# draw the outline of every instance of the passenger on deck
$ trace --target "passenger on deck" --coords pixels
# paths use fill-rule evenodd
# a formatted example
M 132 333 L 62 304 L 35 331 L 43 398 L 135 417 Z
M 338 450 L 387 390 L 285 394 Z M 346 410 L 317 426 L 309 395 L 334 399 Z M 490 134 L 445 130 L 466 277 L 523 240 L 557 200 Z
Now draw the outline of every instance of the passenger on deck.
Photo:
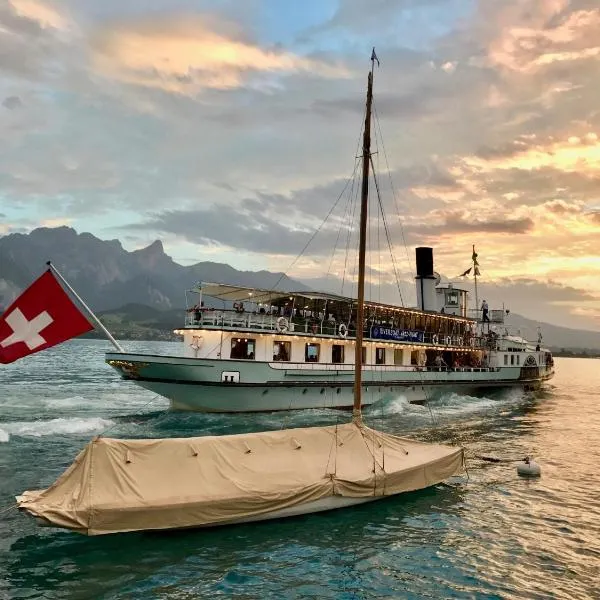
M 489 315 L 488 316 L 489 311 L 488 302 L 484 299 L 481 306 L 482 314 L 482 321 L 485 322 L 490 322 Z
M 200 305 L 196 305 L 194 308 L 194 317 L 197 322 L 200 322 L 202 317 L 200 312 L 204 310 L 204 302 L 201 302 Z

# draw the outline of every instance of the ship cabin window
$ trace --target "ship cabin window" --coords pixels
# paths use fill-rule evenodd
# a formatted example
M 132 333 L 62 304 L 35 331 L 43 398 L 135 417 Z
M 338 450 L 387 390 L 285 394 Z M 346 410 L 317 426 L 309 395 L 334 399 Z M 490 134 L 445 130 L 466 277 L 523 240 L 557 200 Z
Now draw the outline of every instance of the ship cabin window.
M 320 350 L 320 344 L 314 343 L 305 343 L 305 362 L 319 362 Z
M 233 338 L 231 342 L 231 350 L 230 359 L 249 359 L 251 360 L 255 358 L 255 347 L 256 343 L 255 339 L 243 338 Z
M 362 350 L 361 355 L 361 364 L 363 364 L 363 365 L 367 363 L 367 349 L 364 345 L 361 350 Z
M 446 293 L 446 305 L 449 306 L 458 306 L 459 302 L 458 298 L 458 292 L 456 291 L 449 291 L 447 292 Z
M 515 356 L 513 355 L 511 355 L 511 365 L 514 365 L 515 363 Z
M 375 362 L 377 365 L 381 365 L 385 364 L 385 348 L 378 347 L 376 348 L 375 357 Z
M 331 362 L 335 364 L 339 364 L 344 363 L 344 345 L 334 344 L 332 347 L 332 357 Z
M 505 354 L 504 357 L 504 365 L 507 366 L 508 364 L 508 354 Z
M 291 342 L 285 341 L 273 341 L 273 361 L 290 361 L 291 351 Z
M 403 352 L 402 348 L 395 348 L 394 351 L 394 364 L 397 365 L 402 365 L 403 363 Z M 411 362 L 412 364 L 416 364 L 416 356 L 415 359 L 415 363 L 412 363 L 413 357 L 411 352 Z
M 516 361 L 517 365 L 520 365 L 520 357 L 518 354 L 516 357 Z

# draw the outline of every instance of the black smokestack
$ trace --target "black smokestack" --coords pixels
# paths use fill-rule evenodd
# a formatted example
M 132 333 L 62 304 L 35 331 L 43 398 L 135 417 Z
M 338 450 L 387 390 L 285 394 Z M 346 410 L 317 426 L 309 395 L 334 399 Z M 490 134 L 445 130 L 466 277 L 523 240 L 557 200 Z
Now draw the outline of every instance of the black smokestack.
M 433 262 L 433 250 L 429 247 L 416 247 L 416 263 L 417 277 L 425 277 L 427 278 L 434 277 Z

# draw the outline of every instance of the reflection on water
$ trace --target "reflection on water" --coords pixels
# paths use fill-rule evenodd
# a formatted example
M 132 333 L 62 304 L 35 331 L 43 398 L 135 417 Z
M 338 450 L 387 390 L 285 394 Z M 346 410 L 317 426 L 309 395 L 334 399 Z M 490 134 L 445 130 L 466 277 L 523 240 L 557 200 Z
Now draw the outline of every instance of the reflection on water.
M 537 395 L 509 392 L 482 399 L 449 394 L 425 406 L 408 405 L 400 396 L 366 410 L 368 424 L 396 433 L 410 433 L 421 439 L 462 443 L 468 449 L 468 476 L 435 488 L 340 511 L 279 521 L 182 532 L 131 534 L 91 538 L 57 530 L 37 528 L 31 520 L 13 510 L 0 516 L 0 598 L 193 598 L 219 594 L 249 598 L 282 597 L 359 598 L 385 597 L 594 598 L 600 574 L 600 483 L 597 476 L 600 453 L 600 417 L 596 408 L 600 377 L 596 361 L 559 358 L 557 376 L 548 389 Z M 221 416 L 164 412 L 167 402 L 120 380 L 102 362 L 103 343 L 76 341 L 6 368 L 0 381 L 0 507 L 10 505 L 14 493 L 50 484 L 92 435 L 103 430 L 114 436 L 172 436 L 228 433 L 348 420 L 349 414 L 332 410 L 274 414 Z M 543 468 L 541 480 L 520 479 L 512 462 L 490 463 L 477 458 L 483 454 L 505 459 L 534 455 Z M 165 349 L 169 344 L 137 344 L 139 348 Z

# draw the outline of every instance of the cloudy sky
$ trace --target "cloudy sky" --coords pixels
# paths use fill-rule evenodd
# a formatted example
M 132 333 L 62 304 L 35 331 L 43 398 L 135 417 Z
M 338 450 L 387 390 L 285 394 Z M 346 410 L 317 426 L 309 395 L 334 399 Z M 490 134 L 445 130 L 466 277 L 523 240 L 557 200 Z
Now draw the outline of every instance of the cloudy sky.
M 482 292 L 493 303 L 505 301 L 515 312 L 569 326 L 600 329 L 600 7 L 596 0 L 201 0 L 6 0 L 0 6 L 0 235 L 65 224 L 105 239 L 119 238 L 129 251 L 161 238 L 167 253 L 183 265 L 204 260 L 226 262 L 237 268 L 283 270 L 291 264 L 331 210 L 331 216 L 288 273 L 296 278 L 341 277 L 349 268 L 345 253 L 355 187 L 348 180 L 354 172 L 371 48 L 375 44 L 382 65 L 375 71 L 376 136 L 373 159 L 379 178 L 395 260 L 384 252 L 385 227 L 373 203 L 370 258 L 372 278 L 394 288 L 395 270 L 401 280 L 410 280 L 414 245 L 434 246 L 437 271 L 452 279 L 469 267 L 472 243 L 479 252 Z

